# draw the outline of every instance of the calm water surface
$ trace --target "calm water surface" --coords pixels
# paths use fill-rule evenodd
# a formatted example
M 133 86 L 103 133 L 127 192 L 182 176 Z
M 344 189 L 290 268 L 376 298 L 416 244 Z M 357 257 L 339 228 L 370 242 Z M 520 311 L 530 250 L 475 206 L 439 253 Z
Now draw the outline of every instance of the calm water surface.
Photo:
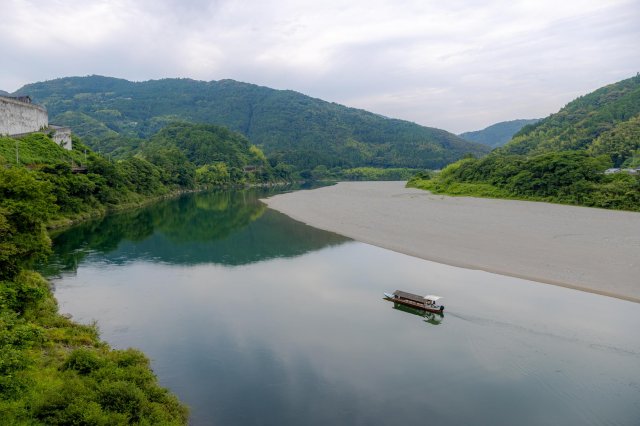
M 191 407 L 193 425 L 323 425 L 334 424 L 391 425 L 414 422 L 458 425 L 639 425 L 640 417 L 640 305 L 624 301 L 482 272 L 446 266 L 391 252 L 308 227 L 259 204 L 257 192 L 195 194 L 77 227 L 54 238 L 55 255 L 46 270 L 54 281 L 60 309 L 82 322 L 97 321 L 104 339 L 117 348 L 136 347 L 147 353 L 160 380 Z M 445 317 L 424 317 L 397 308 L 382 299 L 382 292 L 396 289 L 445 296 Z

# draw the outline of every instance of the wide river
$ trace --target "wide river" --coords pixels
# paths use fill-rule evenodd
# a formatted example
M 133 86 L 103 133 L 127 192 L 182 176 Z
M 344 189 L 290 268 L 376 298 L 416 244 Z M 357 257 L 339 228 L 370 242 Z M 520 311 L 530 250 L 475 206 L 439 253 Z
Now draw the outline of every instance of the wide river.
M 103 338 L 115 348 L 138 347 L 148 355 L 160 382 L 190 406 L 192 425 L 395 425 L 411 423 L 453 425 L 640 425 L 640 304 L 479 271 L 451 267 L 399 254 L 306 226 L 264 206 L 258 200 L 265 192 L 246 191 L 193 194 L 72 228 L 54 238 L 54 255 L 44 272 L 52 279 L 61 311 L 86 324 L 96 320 Z M 397 290 L 444 296 L 445 316 L 428 316 L 398 308 L 382 298 L 383 292 Z

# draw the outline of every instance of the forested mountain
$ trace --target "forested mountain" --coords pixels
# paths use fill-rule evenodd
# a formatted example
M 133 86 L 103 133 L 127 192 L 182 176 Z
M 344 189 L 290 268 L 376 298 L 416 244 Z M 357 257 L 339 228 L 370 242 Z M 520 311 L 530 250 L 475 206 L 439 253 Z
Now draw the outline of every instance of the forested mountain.
M 243 136 L 237 132 L 233 132 L 224 127 L 214 125 L 181 123 L 176 123 L 166 127 L 153 136 L 145 147 L 145 152 L 154 149 L 166 149 L 177 148 L 184 153 L 188 160 L 197 166 L 222 162 L 231 167 L 241 168 L 251 165 L 262 165 L 265 161 L 264 155 Z
M 480 159 L 468 158 L 449 165 L 438 174 L 422 174 L 409 181 L 411 185 L 438 193 L 540 200 L 599 207 L 640 211 L 640 175 L 632 169 L 640 166 L 640 75 L 602 88 L 571 102 L 558 112 L 532 125 L 525 126 L 510 142 Z M 606 175 L 605 170 L 614 166 L 629 169 Z
M 501 122 L 489 126 L 482 130 L 466 132 L 459 135 L 462 138 L 469 141 L 483 144 L 495 148 L 503 145 L 510 141 L 514 134 L 521 130 L 525 125 L 534 124 L 540 120 L 538 119 L 520 119 L 516 120 Z
M 636 76 L 601 88 L 589 94 L 576 99 L 557 112 L 535 124 L 526 126 L 503 148 L 505 154 L 536 154 L 555 151 L 578 150 L 585 150 L 594 156 L 604 154 L 610 156 L 615 166 L 619 166 L 634 156 L 640 148 L 640 74 Z
M 0 91 L 0 96 L 8 96 L 9 94 L 8 92 L 1 90 Z
M 221 125 L 241 133 L 277 162 L 293 164 L 302 169 L 311 169 L 319 165 L 330 167 L 376 166 L 389 167 L 439 168 L 467 154 L 482 155 L 489 151 L 484 146 L 466 141 L 448 132 L 382 116 L 309 97 L 293 91 L 275 89 L 229 80 L 205 82 L 186 79 L 168 79 L 138 82 L 98 76 L 64 78 L 26 85 L 14 94 L 29 94 L 36 102 L 46 106 L 50 115 L 50 122 L 70 126 L 90 147 L 103 152 L 109 152 L 130 143 L 132 138 L 147 138 L 168 124 L 178 121 Z
M 195 185 L 225 185 L 235 183 L 263 183 L 273 181 L 290 181 L 292 171 L 289 166 L 280 163 L 273 169 L 262 151 L 237 132 L 233 132 L 224 127 L 206 124 L 174 123 L 165 127 L 147 141 L 143 141 L 139 149 L 141 155 L 170 175 L 175 177 L 173 183 L 183 186 L 190 180 L 188 169 L 195 168 Z

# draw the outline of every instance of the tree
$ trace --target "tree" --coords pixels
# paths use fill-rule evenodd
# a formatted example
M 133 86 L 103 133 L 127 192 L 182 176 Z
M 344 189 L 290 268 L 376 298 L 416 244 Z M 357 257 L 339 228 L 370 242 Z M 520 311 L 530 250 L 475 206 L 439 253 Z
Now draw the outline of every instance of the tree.
M 51 194 L 52 188 L 50 183 L 37 181 L 33 176 L 32 172 L 19 168 L 0 168 L 0 279 L 10 279 L 18 273 L 20 265 L 46 254 L 50 248 L 50 241 L 45 228 L 46 221 L 54 214 L 56 208 L 55 197 Z

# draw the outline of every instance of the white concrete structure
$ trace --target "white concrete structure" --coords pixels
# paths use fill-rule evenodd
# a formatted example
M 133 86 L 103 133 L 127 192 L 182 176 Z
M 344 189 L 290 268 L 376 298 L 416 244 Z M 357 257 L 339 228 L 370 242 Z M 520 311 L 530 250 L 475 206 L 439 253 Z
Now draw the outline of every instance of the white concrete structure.
M 49 126 L 47 110 L 42 106 L 31 103 L 31 99 L 27 96 L 21 97 L 12 97 L 0 96 L 0 135 L 5 135 L 15 137 L 25 136 L 30 133 L 41 131 L 49 134 L 55 143 L 68 150 L 72 150 L 71 129 L 67 127 Z
M 69 127 L 65 127 L 50 125 L 49 127 L 49 131 L 54 142 L 55 142 L 60 146 L 65 149 L 70 150 L 72 149 L 71 128 Z
M 18 98 L 0 97 L 0 134 L 7 135 L 11 135 L 20 134 L 43 130 L 48 126 L 48 114 L 44 107 L 30 103 L 29 98 Z

